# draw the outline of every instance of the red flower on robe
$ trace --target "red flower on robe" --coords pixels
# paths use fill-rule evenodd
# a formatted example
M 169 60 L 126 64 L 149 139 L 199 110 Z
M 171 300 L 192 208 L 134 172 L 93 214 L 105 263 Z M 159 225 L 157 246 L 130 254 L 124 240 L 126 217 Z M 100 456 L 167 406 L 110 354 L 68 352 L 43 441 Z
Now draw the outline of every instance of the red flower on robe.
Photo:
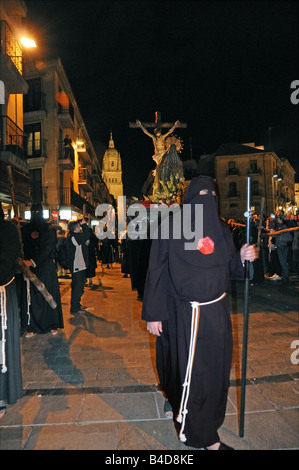
M 202 252 L 205 256 L 214 252 L 214 244 L 213 240 L 209 237 L 207 237 L 200 239 L 198 242 L 197 249 Z
M 35 231 L 31 232 L 31 238 L 33 239 L 37 239 L 39 236 L 39 232 Z

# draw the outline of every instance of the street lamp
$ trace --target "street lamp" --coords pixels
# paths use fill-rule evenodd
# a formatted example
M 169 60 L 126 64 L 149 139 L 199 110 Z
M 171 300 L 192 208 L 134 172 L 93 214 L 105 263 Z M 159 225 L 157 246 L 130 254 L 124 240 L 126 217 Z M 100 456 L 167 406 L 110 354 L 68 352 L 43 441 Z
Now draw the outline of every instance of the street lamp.
M 20 41 L 23 46 L 27 48 L 33 48 L 37 47 L 35 41 L 32 39 L 24 36 L 20 38 Z

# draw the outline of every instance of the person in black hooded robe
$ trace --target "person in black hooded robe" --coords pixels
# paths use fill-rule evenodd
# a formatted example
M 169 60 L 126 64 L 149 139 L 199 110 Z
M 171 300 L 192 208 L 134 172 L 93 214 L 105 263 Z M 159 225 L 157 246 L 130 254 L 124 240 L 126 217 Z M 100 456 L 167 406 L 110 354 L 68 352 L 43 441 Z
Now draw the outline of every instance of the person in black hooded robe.
M 244 262 L 256 259 L 256 248 L 246 244 L 238 252 L 228 226 L 220 220 L 218 213 L 218 200 L 214 183 L 209 177 L 200 176 L 193 179 L 189 184 L 182 208 L 177 212 L 180 216 L 179 222 L 169 223 L 169 239 L 162 238 L 163 226 L 167 221 L 162 222 L 157 239 L 153 239 L 143 301 L 142 319 L 147 322 L 148 331 L 157 336 L 156 347 L 156 363 L 161 386 L 168 399 L 173 411 L 173 416 L 180 440 L 190 447 L 217 450 L 230 450 L 231 448 L 220 442 L 218 431 L 224 421 L 229 383 L 232 351 L 232 331 L 228 300 L 225 294 L 230 277 L 244 277 Z M 195 221 L 199 204 L 203 208 L 202 233 L 198 233 Z M 190 248 L 191 239 L 186 229 L 189 220 L 196 239 L 195 247 Z M 181 236 L 177 236 L 172 230 L 180 224 Z
M 34 204 L 31 209 L 31 222 L 22 228 L 22 236 L 24 251 L 24 262 L 45 286 L 47 290 L 52 296 L 58 306 L 54 310 L 33 283 L 24 283 L 22 295 L 21 321 L 22 327 L 27 331 L 26 337 L 32 336 L 36 333 L 43 334 L 50 332 L 57 335 L 57 329 L 64 327 L 60 293 L 55 262 L 55 254 L 57 239 L 56 229 L 43 219 L 43 210 L 41 204 Z M 27 289 L 29 289 L 30 297 L 28 293 Z
M 16 226 L 10 221 L 4 219 L 4 213 L 0 202 L 0 321 L 0 420 L 5 415 L 7 404 L 14 404 L 23 395 L 22 384 L 21 356 L 20 341 L 20 326 L 18 304 L 15 279 L 16 269 L 16 265 L 20 250 L 20 243 Z

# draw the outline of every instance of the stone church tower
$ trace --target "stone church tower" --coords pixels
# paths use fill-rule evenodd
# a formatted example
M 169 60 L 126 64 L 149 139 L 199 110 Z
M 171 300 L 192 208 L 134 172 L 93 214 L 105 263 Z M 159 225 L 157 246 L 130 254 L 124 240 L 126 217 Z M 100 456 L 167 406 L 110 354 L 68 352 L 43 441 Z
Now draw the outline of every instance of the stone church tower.
M 121 160 L 119 152 L 115 149 L 114 142 L 112 136 L 112 132 L 110 132 L 109 146 L 104 155 L 102 165 L 102 177 L 106 184 L 110 193 L 114 196 L 117 203 L 118 199 L 118 196 L 123 196 L 123 190 L 122 173 Z

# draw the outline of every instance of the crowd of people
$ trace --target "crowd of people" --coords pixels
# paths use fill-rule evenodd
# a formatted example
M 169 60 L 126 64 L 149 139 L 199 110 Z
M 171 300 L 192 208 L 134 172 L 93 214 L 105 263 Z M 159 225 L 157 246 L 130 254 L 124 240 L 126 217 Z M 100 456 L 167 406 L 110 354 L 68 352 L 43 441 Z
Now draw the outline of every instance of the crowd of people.
M 230 323 L 226 289 L 229 276 L 244 278 L 244 262 L 250 261 L 250 282 L 254 285 L 269 280 L 287 283 L 291 272 L 298 274 L 298 217 L 291 214 L 286 216 L 280 211 L 260 220 L 259 216 L 253 215 L 250 222 L 250 244 L 245 243 L 246 226 L 241 220 L 221 220 L 217 212 L 217 197 L 212 181 L 206 177 L 197 177 L 190 183 L 183 203 L 193 206 L 200 203 L 204 208 L 204 243 L 192 251 L 184 250 L 184 237 L 179 240 L 171 236 L 167 240 L 142 236 L 132 239 L 124 234 L 119 239 L 98 239 L 85 218 L 69 222 L 67 231 L 44 220 L 42 205 L 34 205 L 31 210 L 31 220 L 18 232 L 15 223 L 4 221 L 3 211 L 0 212 L 0 292 L 1 298 L 0 405 L 0 418 L 4 415 L 7 403 L 14 404 L 22 394 L 21 366 L 19 338 L 21 329 L 27 338 L 46 333 L 56 335 L 64 326 L 58 278 L 71 278 L 71 315 L 80 315 L 86 311 L 81 301 L 85 286 L 92 288 L 98 261 L 109 270 L 115 261 L 120 263 L 122 275 L 130 278 L 132 290 L 137 291 L 137 300 L 142 301 L 142 319 L 147 322 L 148 331 L 157 336 L 157 369 L 168 407 L 173 417 L 181 417 L 175 423 L 180 439 L 193 447 L 225 450 L 229 447 L 220 442 L 217 431 L 224 419 L 232 348 Z M 51 305 L 36 285 L 14 267 L 23 247 L 24 264 L 38 277 L 52 297 L 55 305 Z M 150 223 L 148 218 L 140 221 L 140 231 L 149 230 Z M 188 343 L 194 342 L 192 361 L 188 355 Z M 193 373 L 193 384 L 191 388 L 188 376 Z M 185 402 L 183 397 L 186 392 L 189 398 Z M 181 386 L 188 383 L 187 391 Z
M 71 278 L 71 297 L 70 314 L 77 315 L 85 312 L 85 307 L 80 303 L 85 287 L 97 288 L 93 281 L 96 275 L 97 263 L 101 262 L 103 267 L 111 269 L 114 262 L 121 263 L 123 277 L 131 277 L 132 289 L 138 291 L 138 300 L 142 300 L 150 246 L 148 242 L 131 241 L 124 238 L 120 240 L 106 238 L 99 240 L 85 218 L 81 220 L 69 222 L 67 230 L 46 221 L 43 216 L 43 208 L 41 204 L 34 204 L 31 208 L 31 220 L 20 227 L 17 220 L 12 221 L 4 219 L 4 213 L 0 203 L 0 305 L 1 309 L 0 352 L 0 419 L 5 415 L 7 404 L 14 404 L 22 395 L 22 385 L 20 343 L 20 337 L 23 333 L 27 339 L 39 334 L 57 335 L 59 329 L 64 329 L 64 323 L 58 278 Z M 30 270 L 37 282 L 32 282 L 17 265 L 20 258 L 24 264 L 25 268 Z
M 273 281 L 279 281 L 280 284 L 288 284 L 291 274 L 299 274 L 299 216 L 289 212 L 285 213 L 280 210 L 274 213 L 271 213 L 268 217 L 264 216 L 260 220 L 260 215 L 252 214 L 250 225 L 250 242 L 256 245 L 258 249 L 258 258 L 252 265 L 252 271 L 251 285 L 256 285 L 262 283 L 265 279 Z M 240 248 L 244 242 L 246 231 L 245 222 L 233 219 L 229 219 L 227 222 L 231 229 L 236 246 Z

